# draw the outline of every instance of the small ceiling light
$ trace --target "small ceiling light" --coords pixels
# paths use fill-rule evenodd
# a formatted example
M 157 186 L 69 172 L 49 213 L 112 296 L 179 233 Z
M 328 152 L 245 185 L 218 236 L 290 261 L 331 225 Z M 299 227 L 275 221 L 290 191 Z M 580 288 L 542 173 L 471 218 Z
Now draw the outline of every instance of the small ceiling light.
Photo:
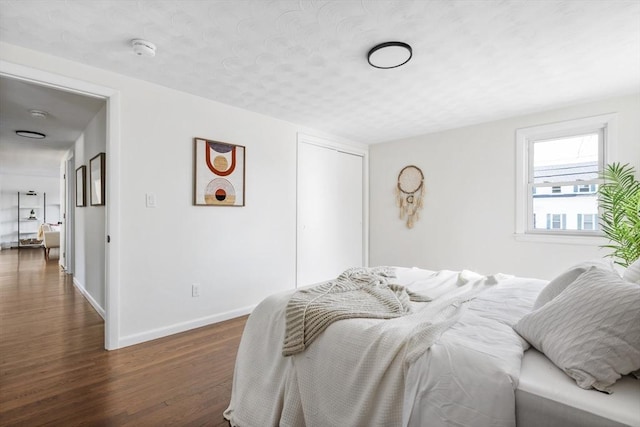
M 43 139 L 47 136 L 44 134 L 39 132 L 24 130 L 18 130 L 14 133 L 22 137 L 34 139 Z
M 135 54 L 139 56 L 150 57 L 154 57 L 156 52 L 156 46 L 152 43 L 148 41 L 140 39 L 134 39 L 131 41 L 131 45 Z
M 37 118 L 46 118 L 48 115 L 49 114 L 45 111 L 32 109 L 32 110 L 29 111 L 32 117 Z
M 405 43 L 395 41 L 397 42 L 387 42 L 379 44 L 371 49 L 368 54 L 368 61 L 370 65 L 376 68 L 385 69 L 395 68 L 405 64 L 412 58 L 412 50 L 411 46 Z

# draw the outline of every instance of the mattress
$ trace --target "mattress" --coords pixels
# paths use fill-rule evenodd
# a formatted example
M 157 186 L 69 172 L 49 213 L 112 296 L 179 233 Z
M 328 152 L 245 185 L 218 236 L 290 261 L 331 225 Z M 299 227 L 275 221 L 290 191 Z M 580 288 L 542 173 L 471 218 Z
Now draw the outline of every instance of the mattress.
M 516 418 L 518 427 L 556 427 L 576 426 L 585 427 L 628 426 L 640 427 L 640 381 L 629 375 L 622 377 L 612 388 L 613 394 L 602 393 L 595 390 L 585 390 L 578 387 L 575 382 L 541 353 L 532 348 L 524 354 L 518 387 L 516 391 Z

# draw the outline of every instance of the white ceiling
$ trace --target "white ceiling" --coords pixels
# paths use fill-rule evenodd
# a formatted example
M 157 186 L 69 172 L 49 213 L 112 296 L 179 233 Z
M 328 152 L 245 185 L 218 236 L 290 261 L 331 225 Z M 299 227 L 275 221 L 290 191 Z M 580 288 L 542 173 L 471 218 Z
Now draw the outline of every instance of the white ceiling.
M 375 143 L 613 96 L 640 91 L 640 1 L 446 1 L 315 0 L 151 1 L 146 0 L 0 1 L 0 40 L 117 72 L 334 134 L 363 143 Z M 405 66 L 390 71 L 369 67 L 365 54 L 375 45 L 393 39 L 411 44 L 414 58 Z M 132 38 L 144 38 L 158 45 L 156 58 L 135 57 L 129 45 Z
M 90 121 L 104 105 L 104 100 L 89 97 L 32 84 L 0 76 L 0 174 L 10 174 L 59 176 L 60 161 L 63 156 L 75 142 Z M 26 130 L 39 132 L 46 135 L 46 139 L 38 140 L 17 136 L 15 130 Z M 49 113 L 46 118 L 35 118 L 29 112 L 34 109 Z

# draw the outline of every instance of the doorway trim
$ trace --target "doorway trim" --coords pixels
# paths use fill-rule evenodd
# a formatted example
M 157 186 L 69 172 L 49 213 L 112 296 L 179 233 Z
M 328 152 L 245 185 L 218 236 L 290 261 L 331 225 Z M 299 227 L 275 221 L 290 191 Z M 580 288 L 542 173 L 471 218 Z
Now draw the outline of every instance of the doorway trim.
M 106 124 L 106 152 L 107 160 L 106 164 L 107 198 L 104 241 L 105 247 L 105 349 L 112 350 L 120 347 L 119 333 L 120 319 L 119 312 L 120 254 L 119 238 L 120 234 L 120 149 L 121 145 L 120 106 L 120 92 L 115 89 L 13 63 L 0 59 L 0 75 L 6 77 L 105 100 L 107 117 Z

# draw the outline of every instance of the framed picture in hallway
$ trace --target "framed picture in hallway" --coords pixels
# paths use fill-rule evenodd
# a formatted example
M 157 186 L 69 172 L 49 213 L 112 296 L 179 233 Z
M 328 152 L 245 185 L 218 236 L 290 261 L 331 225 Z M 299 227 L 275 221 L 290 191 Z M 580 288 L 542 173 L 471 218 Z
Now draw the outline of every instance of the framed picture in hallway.
M 96 206 L 105 205 L 105 153 L 100 153 L 90 160 L 89 182 L 90 190 L 90 206 Z
M 245 147 L 201 138 L 194 138 L 194 205 L 217 206 L 245 206 Z
M 76 169 L 76 207 L 86 207 L 86 166 L 83 165 Z

